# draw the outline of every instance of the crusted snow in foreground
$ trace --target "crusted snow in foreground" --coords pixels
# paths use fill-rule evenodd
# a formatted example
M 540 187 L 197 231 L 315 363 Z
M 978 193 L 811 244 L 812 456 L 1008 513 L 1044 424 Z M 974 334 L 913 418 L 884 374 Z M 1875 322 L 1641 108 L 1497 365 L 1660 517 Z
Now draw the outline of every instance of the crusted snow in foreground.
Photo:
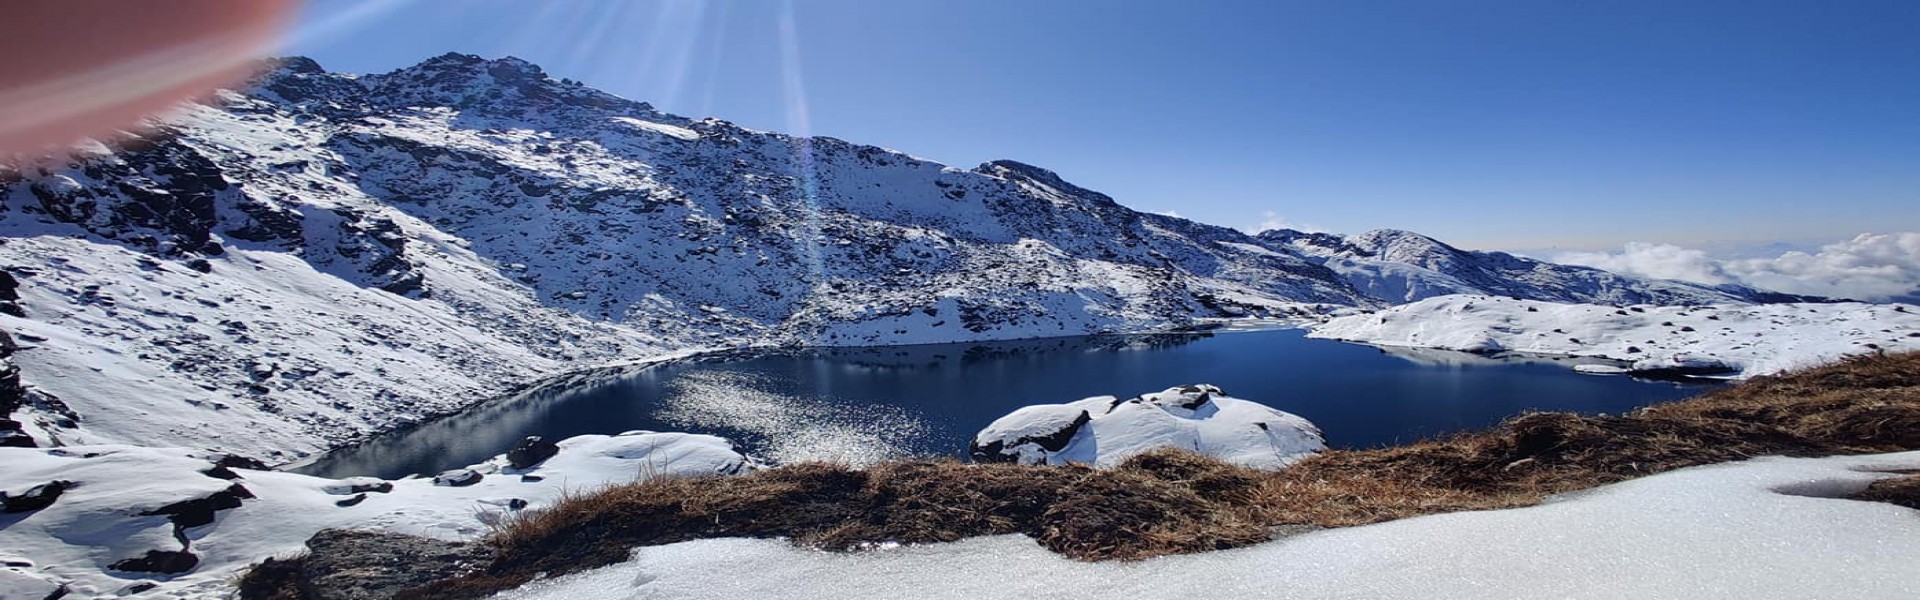
M 480 480 L 461 488 L 437 483 L 431 478 L 411 478 L 386 482 L 373 478 L 326 479 L 285 472 L 230 469 L 237 479 L 222 479 L 208 456 L 186 450 L 109 445 L 38 449 L 0 448 L 0 490 L 16 496 L 32 487 L 58 480 L 74 484 L 44 510 L 4 516 L 0 530 L 0 563 L 29 565 L 0 567 L 0 599 L 44 598 L 63 583 L 79 598 L 111 595 L 144 581 L 159 585 L 152 593 L 196 597 L 221 597 L 238 569 L 267 557 L 300 552 L 307 537 L 324 528 L 372 528 L 451 539 L 469 538 L 487 531 L 489 522 L 504 514 L 546 505 L 565 493 L 653 476 L 731 474 L 756 467 L 725 439 L 695 434 L 634 432 L 617 436 L 587 435 L 558 442 L 558 453 L 527 469 L 512 469 L 503 456 L 469 468 Z M 236 507 L 217 509 L 208 523 L 179 528 L 164 515 L 141 515 L 172 504 L 231 494 L 234 485 L 243 490 Z M 175 575 L 115 570 L 112 564 L 153 551 L 172 552 L 186 549 L 199 560 L 193 570 Z
M 1449 295 L 1364 314 L 1337 317 L 1313 327 L 1309 337 L 1337 339 L 1384 346 L 1434 348 L 1486 353 L 1511 352 L 1604 358 L 1631 362 L 1634 371 L 1682 368 L 1710 369 L 1723 364 L 1731 377 L 1750 377 L 1823 364 L 1847 355 L 1886 351 L 1920 350 L 1920 307 L 1899 304 L 1817 303 L 1675 307 L 1649 306 L 1618 307 L 1580 304 L 1563 304 L 1474 295 Z M 1607 372 L 1601 367 L 1586 367 L 1583 372 Z
M 1304 534 L 1248 548 L 1133 562 L 1083 563 L 1052 554 L 1023 536 L 979 538 L 953 543 L 838 554 L 796 549 L 782 541 L 738 539 L 707 540 L 637 549 L 631 562 L 538 583 L 501 595 L 512 600 L 651 598 L 738 598 L 975 600 L 981 598 L 1386 598 L 1800 599 L 1804 598 L 1901 599 L 1920 597 L 1920 512 L 1884 503 L 1835 500 L 1889 474 L 1872 471 L 1920 467 L 1920 451 L 1887 455 L 1809 459 L 1769 458 L 1683 470 L 1618 484 L 1529 508 L 1448 514 Z
M 976 460 L 1018 462 L 1024 464 L 1090 464 L 1103 467 L 1117 465 L 1133 455 L 1164 447 L 1189 450 L 1244 466 L 1274 470 L 1326 449 L 1321 431 L 1306 419 L 1251 401 L 1231 397 L 1217 387 L 1203 384 L 1172 388 L 1123 401 L 1113 396 L 1092 397 L 1066 404 L 1045 404 L 1022 407 L 990 424 L 973 438 L 969 451 Z

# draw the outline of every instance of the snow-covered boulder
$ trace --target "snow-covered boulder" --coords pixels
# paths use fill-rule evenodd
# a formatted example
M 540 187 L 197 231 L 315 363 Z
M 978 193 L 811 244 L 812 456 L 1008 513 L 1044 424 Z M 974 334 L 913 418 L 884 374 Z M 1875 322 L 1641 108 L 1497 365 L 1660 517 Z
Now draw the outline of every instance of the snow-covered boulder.
M 1724 360 L 1710 356 L 1681 352 L 1635 360 L 1628 372 L 1641 377 L 1666 378 L 1708 377 L 1734 375 L 1742 371 L 1741 367 Z
M 506 456 L 511 467 L 518 469 L 523 469 L 531 467 L 558 453 L 558 446 L 554 442 L 548 441 L 539 436 L 528 436 L 519 444 L 507 452 Z
M 439 486 L 462 487 L 477 484 L 485 478 L 483 474 L 471 468 L 462 468 L 444 471 L 433 478 L 434 484 Z
M 1202 384 L 1172 388 L 1122 401 L 1112 396 L 1092 397 L 1070 403 L 1026 406 L 998 419 L 976 434 L 970 445 L 970 455 L 979 462 L 1017 462 L 1023 464 L 1057 464 L 1076 463 L 1110 467 L 1140 453 L 1164 447 L 1189 450 L 1250 468 L 1277 469 L 1327 449 L 1320 430 L 1308 420 L 1255 402 L 1234 398 L 1212 385 Z
M 132 582 L 153 583 L 153 594 L 171 597 L 224 596 L 235 572 L 250 563 L 299 551 L 309 537 L 324 529 L 377 529 L 451 540 L 470 539 L 488 531 L 488 523 L 505 513 L 548 505 L 568 490 L 579 490 L 661 476 L 709 476 L 739 473 L 759 466 L 724 438 L 680 433 L 631 432 L 615 436 L 589 435 L 559 441 L 556 454 L 527 469 L 512 469 L 505 454 L 457 471 L 463 486 L 436 485 L 435 478 L 413 477 L 390 481 L 367 477 L 328 479 L 293 473 L 225 467 L 234 461 L 189 450 L 112 445 L 0 449 L 0 493 L 23 510 L 0 519 L 0 599 L 48 597 L 46 592 L 65 586 L 73 597 L 116 595 Z

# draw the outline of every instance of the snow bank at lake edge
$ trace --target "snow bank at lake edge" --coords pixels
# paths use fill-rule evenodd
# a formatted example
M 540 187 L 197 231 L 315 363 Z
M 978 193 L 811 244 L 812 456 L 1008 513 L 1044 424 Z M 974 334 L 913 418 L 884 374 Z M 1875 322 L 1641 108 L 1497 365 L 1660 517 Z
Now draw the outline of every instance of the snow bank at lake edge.
M 1633 371 L 1688 370 L 1704 373 L 1724 366 L 1722 375 L 1743 379 L 1826 363 L 1851 354 L 1920 350 L 1920 306 L 1862 303 L 1612 307 L 1599 305 L 1563 304 L 1474 295 L 1454 295 L 1427 299 L 1370 313 L 1340 316 L 1310 327 L 1309 337 L 1350 341 L 1386 347 L 1433 348 L 1483 353 L 1510 352 L 1610 359 L 1631 363 Z

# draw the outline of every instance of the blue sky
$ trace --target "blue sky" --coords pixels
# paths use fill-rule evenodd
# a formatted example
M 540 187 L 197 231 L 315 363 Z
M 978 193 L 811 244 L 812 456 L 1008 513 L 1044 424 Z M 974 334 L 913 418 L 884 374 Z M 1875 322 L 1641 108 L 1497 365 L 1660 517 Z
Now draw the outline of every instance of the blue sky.
M 321 0 L 310 3 L 287 52 L 311 56 L 332 70 L 380 73 L 449 51 L 525 57 L 549 71 L 686 116 L 715 116 L 760 129 L 834 136 L 963 166 L 1005 157 L 1044 166 L 1133 207 L 1248 229 L 1277 222 L 1352 234 L 1379 226 L 1414 229 L 1469 248 L 1533 250 L 1616 247 L 1631 240 L 1725 247 L 1743 242 L 1832 240 L 1863 232 L 1920 231 L 1920 1 L 1348 1 L 1142 2 L 1107 0 L 853 1 Z

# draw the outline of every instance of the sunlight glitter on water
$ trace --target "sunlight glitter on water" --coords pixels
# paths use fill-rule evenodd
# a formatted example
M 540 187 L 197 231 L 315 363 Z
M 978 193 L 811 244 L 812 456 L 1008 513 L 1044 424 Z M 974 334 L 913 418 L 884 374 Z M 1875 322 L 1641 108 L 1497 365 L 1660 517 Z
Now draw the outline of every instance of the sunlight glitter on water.
M 861 466 L 913 455 L 914 442 L 929 438 L 935 430 L 916 414 L 894 407 L 866 405 L 857 407 L 822 397 L 800 397 L 771 392 L 762 377 L 740 373 L 710 371 L 688 373 L 669 383 L 670 392 L 653 415 L 661 421 L 692 430 L 729 429 L 740 432 L 741 442 L 754 449 L 756 457 L 782 464 L 810 461 L 822 461 Z

